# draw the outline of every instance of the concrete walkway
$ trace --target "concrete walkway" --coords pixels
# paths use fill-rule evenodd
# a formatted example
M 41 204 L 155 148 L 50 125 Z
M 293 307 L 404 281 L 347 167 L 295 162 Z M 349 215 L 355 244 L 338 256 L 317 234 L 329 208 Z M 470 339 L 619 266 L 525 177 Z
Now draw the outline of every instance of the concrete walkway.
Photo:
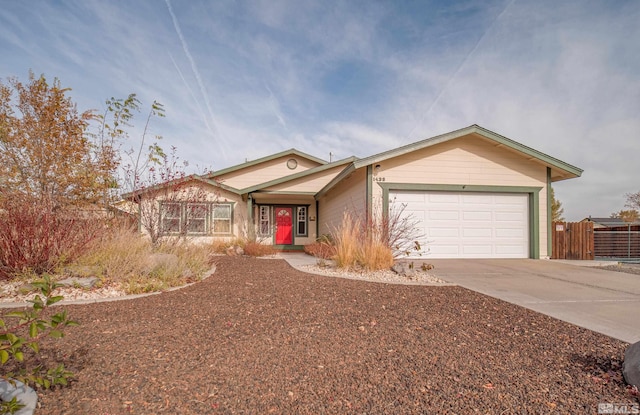
M 475 291 L 504 300 L 630 343 L 640 341 L 640 275 L 598 269 L 577 265 L 593 265 L 593 263 L 575 265 L 568 261 L 558 262 L 551 260 L 501 260 L 497 259 L 477 260 L 433 260 L 428 261 L 435 265 L 433 274 L 443 279 Z

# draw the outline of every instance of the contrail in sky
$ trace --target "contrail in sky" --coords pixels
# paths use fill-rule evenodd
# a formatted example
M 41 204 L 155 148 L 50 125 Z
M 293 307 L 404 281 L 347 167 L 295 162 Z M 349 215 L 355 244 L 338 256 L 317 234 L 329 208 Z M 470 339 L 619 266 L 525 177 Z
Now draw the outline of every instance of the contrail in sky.
M 516 0 L 511 0 L 505 7 L 500 14 L 498 14 L 476 42 L 474 46 L 467 54 L 452 75 L 438 93 L 430 105 L 426 112 L 424 112 L 420 120 L 407 135 L 407 138 L 410 138 L 417 128 L 423 123 L 425 118 L 432 110 L 439 101 L 441 97 L 457 77 L 469 59 L 475 52 L 487 34 L 504 13 L 508 10 L 515 1 Z
M 194 93 L 192 89 L 186 80 L 182 72 L 177 64 L 174 59 L 171 53 L 169 51 L 169 56 L 173 64 L 190 95 L 193 99 L 197 106 L 199 112 L 202 117 L 204 122 L 209 130 L 212 131 L 212 129 L 209 123 L 206 115 L 203 110 L 201 105 Z
M 183 50 L 189 61 L 201 93 L 203 97 L 208 114 L 211 120 L 212 126 L 205 118 L 205 123 L 214 138 L 220 138 L 215 125 L 215 120 L 208 96 L 195 62 L 189 50 L 189 49 L 171 5 L 170 0 L 165 0 L 169 12 L 171 16 L 174 27 L 182 46 Z M 221 145 L 221 139 L 218 144 L 225 157 L 225 152 Z M 181 73 L 181 77 L 184 79 Z

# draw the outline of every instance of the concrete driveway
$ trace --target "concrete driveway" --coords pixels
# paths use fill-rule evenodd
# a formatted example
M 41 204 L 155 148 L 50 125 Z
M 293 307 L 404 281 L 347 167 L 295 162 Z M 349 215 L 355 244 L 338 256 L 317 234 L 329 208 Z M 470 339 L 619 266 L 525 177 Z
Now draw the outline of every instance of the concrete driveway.
M 609 271 L 548 260 L 509 260 L 505 259 L 469 260 L 434 260 L 429 260 L 436 268 L 431 272 L 440 278 L 478 292 L 507 301 L 630 343 L 640 341 L 640 275 Z

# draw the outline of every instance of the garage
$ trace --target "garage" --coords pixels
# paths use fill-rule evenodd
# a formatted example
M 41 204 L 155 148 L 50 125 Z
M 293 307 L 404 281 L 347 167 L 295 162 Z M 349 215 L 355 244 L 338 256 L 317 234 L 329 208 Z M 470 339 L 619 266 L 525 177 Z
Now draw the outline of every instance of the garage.
M 389 206 L 393 209 L 402 209 L 402 217 L 417 223 L 421 237 L 423 251 L 412 256 L 425 258 L 526 258 L 530 256 L 529 242 L 530 238 L 529 225 L 529 195 L 525 193 L 457 192 L 447 191 L 403 191 L 389 191 Z

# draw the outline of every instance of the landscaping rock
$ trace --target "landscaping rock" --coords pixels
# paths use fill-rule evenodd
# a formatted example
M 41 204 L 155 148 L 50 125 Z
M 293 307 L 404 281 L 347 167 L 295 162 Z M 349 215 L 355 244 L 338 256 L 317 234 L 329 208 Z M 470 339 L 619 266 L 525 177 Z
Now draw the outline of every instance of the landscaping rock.
M 623 375 L 626 382 L 630 385 L 640 388 L 640 341 L 627 347 L 625 351 L 623 366 Z
M 16 397 L 18 401 L 25 406 L 16 412 L 15 415 L 32 415 L 35 411 L 37 404 L 38 397 L 35 391 L 30 387 L 19 381 L 16 380 L 12 381 L 16 384 L 12 384 L 8 381 L 4 379 L 0 379 L 0 400 L 7 402 Z
M 58 281 L 58 283 L 64 286 L 72 287 L 79 286 L 83 288 L 93 288 L 100 280 L 95 277 L 88 277 L 82 278 L 74 277 L 70 277 L 65 279 Z
M 409 278 L 411 278 L 415 276 L 415 270 L 412 265 L 412 263 L 402 262 L 398 262 L 393 265 L 391 269 L 399 275 Z
M 88 266 L 76 266 L 66 267 L 64 270 L 64 274 L 73 277 L 78 277 L 82 278 L 89 277 L 99 277 L 102 273 L 102 268 L 99 266 L 92 266 L 86 265 Z
M 31 293 L 37 290 L 36 287 L 29 283 L 28 283 L 19 287 L 17 290 L 20 295 L 26 295 Z

